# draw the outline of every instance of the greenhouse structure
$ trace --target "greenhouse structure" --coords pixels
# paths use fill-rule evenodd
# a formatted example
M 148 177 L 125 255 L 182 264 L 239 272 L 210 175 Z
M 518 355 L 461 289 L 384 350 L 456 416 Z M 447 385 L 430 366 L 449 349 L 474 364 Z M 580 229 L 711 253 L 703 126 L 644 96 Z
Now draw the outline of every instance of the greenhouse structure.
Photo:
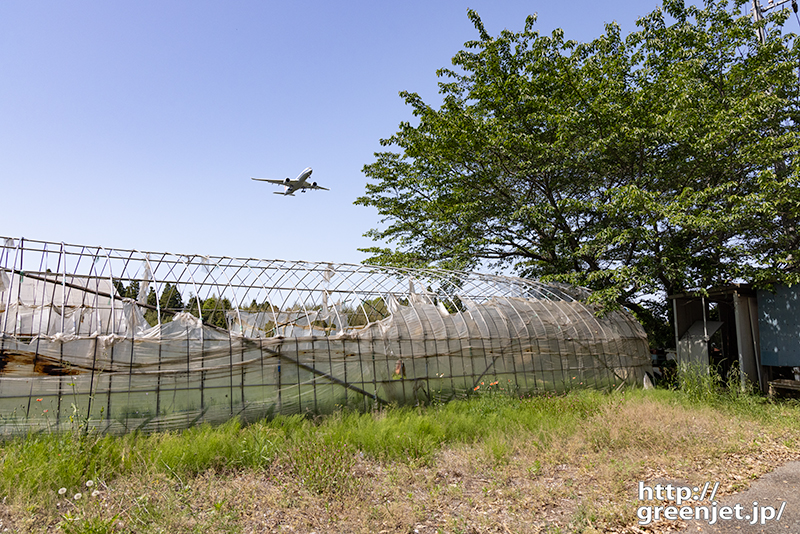
M 587 290 L 512 277 L 463 272 L 145 252 L 0 237 L 0 436 L 43 430 L 70 430 L 77 426 L 112 433 L 181 429 L 202 422 L 219 423 L 234 417 L 250 421 L 279 414 L 324 413 L 343 408 L 368 409 L 393 404 L 431 403 L 495 391 L 530 394 L 585 388 L 607 389 L 640 383 L 652 366 L 645 332 L 631 315 L 621 310 L 600 316 L 585 301 Z

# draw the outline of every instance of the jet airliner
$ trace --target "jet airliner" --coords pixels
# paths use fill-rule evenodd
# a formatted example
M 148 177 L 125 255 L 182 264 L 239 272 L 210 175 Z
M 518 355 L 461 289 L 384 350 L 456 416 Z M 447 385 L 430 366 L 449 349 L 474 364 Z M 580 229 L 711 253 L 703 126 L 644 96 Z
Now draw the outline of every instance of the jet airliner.
M 252 180 L 269 182 L 270 183 L 284 186 L 284 192 L 275 191 L 274 194 L 289 196 L 294 196 L 294 192 L 299 191 L 304 192 L 308 189 L 314 190 L 317 189 L 329 191 L 329 189 L 320 186 L 315 182 L 307 182 L 312 173 L 312 169 L 309 167 L 302 171 L 295 180 L 291 180 L 288 177 L 283 180 L 251 178 Z

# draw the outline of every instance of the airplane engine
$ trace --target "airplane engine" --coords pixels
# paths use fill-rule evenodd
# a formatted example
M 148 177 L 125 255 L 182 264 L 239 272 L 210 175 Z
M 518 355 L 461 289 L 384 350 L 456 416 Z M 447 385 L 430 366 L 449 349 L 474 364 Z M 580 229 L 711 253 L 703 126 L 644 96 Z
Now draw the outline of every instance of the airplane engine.
M 312 182 L 312 188 L 318 187 L 317 186 L 317 182 Z
M 289 185 L 291 181 L 289 177 L 285 178 L 284 183 L 287 185 Z

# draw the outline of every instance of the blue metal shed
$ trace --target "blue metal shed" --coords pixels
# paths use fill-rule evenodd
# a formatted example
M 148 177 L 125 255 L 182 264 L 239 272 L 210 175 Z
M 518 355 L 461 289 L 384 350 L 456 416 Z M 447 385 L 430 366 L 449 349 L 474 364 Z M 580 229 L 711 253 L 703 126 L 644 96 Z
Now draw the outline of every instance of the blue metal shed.
M 773 291 L 759 290 L 757 294 L 758 302 L 758 319 L 761 363 L 766 366 L 789 367 L 795 367 L 800 366 L 800 319 L 797 315 L 800 311 L 800 286 L 789 287 L 784 285 L 776 285 Z

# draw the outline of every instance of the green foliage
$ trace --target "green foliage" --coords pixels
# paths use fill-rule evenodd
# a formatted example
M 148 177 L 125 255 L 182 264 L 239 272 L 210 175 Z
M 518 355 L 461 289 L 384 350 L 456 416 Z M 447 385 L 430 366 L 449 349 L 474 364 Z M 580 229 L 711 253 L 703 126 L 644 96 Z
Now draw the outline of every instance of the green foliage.
M 531 446 L 543 446 L 551 440 L 555 429 L 575 428 L 598 410 L 607 397 L 600 393 L 584 391 L 578 394 L 563 396 L 536 396 L 521 398 L 501 393 L 475 396 L 465 401 L 456 401 L 423 409 L 404 407 L 395 407 L 376 418 L 368 414 L 342 414 L 327 421 L 331 428 L 343 442 L 349 443 L 371 457 L 391 461 L 411 461 L 423 464 L 430 463 L 443 446 L 461 443 L 472 443 L 495 436 L 502 436 L 523 430 L 535 434 Z
M 285 432 L 275 431 L 272 427 L 261 423 L 242 428 L 239 420 L 233 419 L 218 427 L 206 424 L 191 428 L 179 433 L 166 433 L 153 438 L 159 443 L 151 452 L 150 463 L 156 466 L 165 466 L 172 474 L 185 475 L 196 475 L 209 470 L 218 471 L 241 468 L 264 469 L 272 463 L 285 443 Z
M 273 306 L 269 301 L 265 300 L 261 303 L 257 303 L 257 302 L 254 298 L 250 305 L 241 308 L 242 311 L 253 312 L 275 312 L 279 311 L 277 307 Z
M 227 316 L 226 312 L 233 309 L 233 307 L 229 299 L 224 297 L 211 296 L 206 299 L 199 299 L 200 313 L 198 310 L 198 299 L 192 295 L 189 300 L 186 311 L 191 314 L 202 319 L 203 323 L 226 329 L 228 328 Z
M 197 474 L 209 470 L 222 470 L 227 467 L 231 458 L 237 457 L 240 450 L 238 439 L 240 428 L 240 422 L 234 419 L 216 428 L 206 424 L 188 429 L 178 434 L 164 434 L 158 448 L 154 452 L 157 456 L 152 458 L 151 462 L 155 464 L 162 464 L 175 473 Z
M 358 414 L 351 414 L 347 419 L 347 424 L 340 428 L 345 441 L 353 444 L 366 454 L 376 458 L 390 460 L 411 460 L 425 464 L 431 460 L 433 456 L 445 442 L 462 439 L 465 431 L 463 421 L 452 419 L 452 426 L 448 426 L 437 409 L 427 413 L 421 417 L 414 408 L 396 408 L 387 412 L 385 416 L 373 421 Z
M 401 93 L 418 123 L 404 122 L 382 145 L 394 150 L 376 153 L 376 161 L 363 167 L 371 182 L 355 204 L 374 207 L 388 225 L 365 234 L 395 248 L 370 247 L 370 263 L 416 266 L 473 267 L 483 262 L 514 269 L 521 275 L 564 281 L 594 289 L 592 299 L 608 308 L 624 305 L 636 312 L 654 332 L 664 330 L 665 312 L 641 297 L 709 287 L 738 279 L 800 281 L 800 234 L 795 230 L 800 216 L 800 182 L 796 154 L 800 146 L 797 126 L 798 86 L 796 72 L 800 51 L 793 36 L 780 34 L 786 14 L 771 14 L 767 43 L 759 45 L 753 23 L 739 0 L 706 0 L 701 8 L 669 0 L 662 7 L 638 20 L 638 30 L 624 38 L 617 24 L 607 24 L 605 34 L 586 44 L 568 40 L 561 29 L 544 36 L 533 29 L 537 18 L 529 16 L 522 31 L 489 36 L 476 12 L 468 13 L 479 35 L 452 58 L 454 68 L 439 70 L 441 105 L 437 110 L 411 91 Z
M 202 302 L 202 318 L 205 323 L 224 328 L 228 327 L 226 315 L 225 311 L 233 309 L 230 301 L 226 298 L 210 297 Z
M 354 309 L 344 311 L 348 316 L 348 324 L 351 326 L 360 326 L 389 317 L 389 311 L 385 301 L 379 297 L 372 299 L 366 299 Z
M 756 417 L 763 413 L 763 406 L 767 401 L 759 392 L 753 383 L 742 383 L 738 363 L 734 363 L 728 372 L 727 377 L 723 377 L 715 366 L 705 366 L 698 363 L 692 364 L 684 362 L 677 366 L 677 387 L 687 400 L 693 403 L 703 403 L 731 411 Z
M 119 531 L 116 527 L 118 516 L 114 516 L 107 519 L 96 517 L 87 518 L 73 517 L 69 513 L 65 515 L 64 519 L 59 525 L 60 529 L 66 534 L 112 534 Z
M 161 312 L 161 324 L 170 322 L 175 313 L 182 311 L 184 307 L 180 293 L 176 285 L 173 285 L 167 282 L 162 289 L 162 293 L 158 300 L 158 305 Z M 145 318 L 151 326 L 157 324 L 157 311 L 150 309 L 145 312 Z M 147 304 L 151 306 L 156 306 L 156 296 L 155 292 L 152 288 L 148 296 Z
M 678 371 L 677 376 L 679 389 L 692 401 L 712 402 L 719 397 L 723 382 L 717 370 L 712 366 L 682 362 L 678 367 Z
M 94 481 L 110 479 L 131 467 L 132 458 L 129 452 L 136 439 L 135 435 L 119 437 L 97 435 L 81 431 L 77 432 L 52 434 L 44 433 L 15 438 L 2 444 L 0 455 L 0 494 L 16 500 L 31 499 L 42 507 L 56 501 L 59 488 L 67 488 L 71 494 L 81 491 L 88 479 Z
M 122 281 L 118 280 L 114 280 L 114 285 L 116 289 L 118 295 L 123 298 L 128 298 L 135 299 L 138 297 L 139 291 L 140 286 L 138 281 L 131 281 L 127 287 Z

